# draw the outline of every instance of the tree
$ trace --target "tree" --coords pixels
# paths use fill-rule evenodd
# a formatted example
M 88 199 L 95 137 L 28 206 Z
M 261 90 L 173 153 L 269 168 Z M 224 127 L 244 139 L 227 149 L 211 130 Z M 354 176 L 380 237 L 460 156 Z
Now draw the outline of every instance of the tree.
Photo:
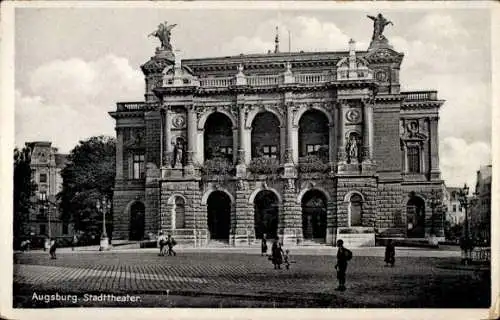
M 58 198 L 61 202 L 61 216 L 63 220 L 68 220 L 72 218 L 75 224 L 75 230 L 94 233 L 98 233 L 101 228 L 99 222 L 102 218 L 96 207 L 96 202 L 104 197 L 112 199 L 115 174 L 115 152 L 116 144 L 114 138 L 105 136 L 95 136 L 80 142 L 70 153 L 67 164 L 61 172 L 63 183 L 62 191 L 58 194 Z M 112 221 L 111 215 L 106 215 L 107 220 Z
M 34 206 L 33 200 L 34 198 L 34 193 L 37 187 L 32 178 L 32 170 L 30 166 L 31 162 L 31 149 L 28 147 L 24 147 L 21 151 L 17 147 L 14 151 L 13 202 L 13 212 L 14 216 L 13 221 L 13 226 L 14 246 L 18 247 L 21 241 L 30 237 L 29 215 Z

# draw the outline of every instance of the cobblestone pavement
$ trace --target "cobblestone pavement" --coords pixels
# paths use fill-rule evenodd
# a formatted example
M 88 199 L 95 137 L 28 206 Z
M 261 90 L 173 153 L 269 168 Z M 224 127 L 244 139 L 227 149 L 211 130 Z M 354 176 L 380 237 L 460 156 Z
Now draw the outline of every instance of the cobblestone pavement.
M 398 257 L 396 267 L 385 268 L 381 257 L 356 255 L 349 265 L 348 272 L 347 291 L 341 293 L 333 290 L 337 286 L 334 269 L 335 260 L 332 255 L 296 255 L 290 270 L 274 270 L 268 259 L 257 254 L 208 252 L 180 252 L 176 257 L 159 257 L 154 251 L 132 252 L 59 253 L 57 260 L 50 260 L 47 253 L 37 252 L 14 254 L 14 306 L 29 306 L 33 292 L 41 293 L 78 294 L 92 293 L 137 294 L 147 296 L 171 295 L 170 306 L 185 306 L 186 301 L 195 306 L 219 306 L 221 298 L 225 300 L 225 306 L 234 306 L 235 301 L 254 301 L 249 304 L 236 302 L 237 306 L 263 306 L 271 304 L 278 307 L 289 306 L 306 307 L 310 306 L 327 307 L 478 307 L 485 308 L 489 306 L 489 279 L 478 277 L 473 270 L 451 269 L 450 265 L 459 264 L 459 258 L 411 257 Z M 153 305 L 140 304 L 142 306 L 162 305 L 157 298 Z M 182 297 L 203 297 L 195 301 L 191 298 L 182 299 Z

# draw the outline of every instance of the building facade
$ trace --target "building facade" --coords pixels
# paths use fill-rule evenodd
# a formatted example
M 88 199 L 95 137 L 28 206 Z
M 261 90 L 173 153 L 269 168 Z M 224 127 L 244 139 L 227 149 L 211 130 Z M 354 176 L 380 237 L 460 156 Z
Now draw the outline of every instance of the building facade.
M 462 189 L 458 187 L 447 187 L 444 196 L 444 200 L 446 208 L 446 219 L 450 224 L 450 226 L 459 225 L 463 225 L 465 218 L 465 209 L 460 203 L 460 194 Z
M 31 235 L 37 237 L 53 237 L 68 236 L 73 234 L 73 224 L 68 221 L 62 221 L 60 217 L 58 202 L 56 196 L 62 189 L 62 182 L 61 171 L 64 167 L 66 163 L 67 155 L 58 153 L 58 149 L 52 146 L 52 142 L 40 141 L 35 142 L 29 142 L 25 144 L 31 151 L 31 160 L 32 178 L 37 186 L 34 202 L 35 204 L 34 209 L 30 214 L 29 222 Z
M 492 172 L 492 165 L 481 166 L 477 173 L 475 192 L 475 202 L 471 209 L 470 220 L 470 227 L 472 235 L 477 239 L 490 243 L 491 239 L 491 194 Z
M 116 165 L 117 169 L 113 203 L 114 230 L 113 239 L 143 239 L 146 234 L 164 231 L 183 241 L 202 245 L 215 238 L 236 245 L 247 245 L 265 234 L 269 238 L 279 236 L 284 243 L 299 244 L 309 241 L 331 244 L 338 238 L 360 237 L 365 236 L 374 240 L 375 234 L 403 237 L 426 238 L 431 236 L 431 213 L 429 197 L 432 190 L 442 196 L 443 188 L 439 170 L 438 133 L 439 110 L 444 101 L 438 99 L 436 91 L 401 92 L 399 78 L 403 54 L 395 51 L 384 36 L 374 30 L 373 39 L 367 51 L 356 51 L 354 41 L 350 41 L 343 52 L 300 52 L 280 53 L 278 39 L 274 53 L 177 60 L 167 37 L 159 37 L 162 42 L 155 55 L 141 67 L 145 77 L 145 102 L 119 102 L 111 115 L 116 121 L 117 144 Z M 436 237 L 443 237 L 443 223 L 432 230 Z

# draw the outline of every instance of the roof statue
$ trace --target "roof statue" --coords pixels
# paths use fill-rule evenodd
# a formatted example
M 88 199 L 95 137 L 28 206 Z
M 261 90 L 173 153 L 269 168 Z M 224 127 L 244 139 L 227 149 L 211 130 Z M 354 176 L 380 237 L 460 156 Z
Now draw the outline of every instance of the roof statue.
M 393 25 L 393 23 L 387 19 L 381 14 L 379 13 L 376 17 L 368 15 L 366 16 L 369 18 L 374 21 L 373 26 L 373 31 L 372 40 L 370 46 L 371 48 L 374 43 L 375 42 L 382 43 L 388 45 L 388 41 L 387 39 L 383 34 L 383 32 L 386 26 L 390 24 Z
M 148 37 L 153 36 L 158 38 L 161 42 L 161 49 L 170 51 L 172 50 L 172 46 L 170 42 L 171 35 L 171 31 L 177 24 L 168 25 L 167 21 L 163 22 L 165 23 L 160 23 L 158 26 L 157 30 L 148 35 Z

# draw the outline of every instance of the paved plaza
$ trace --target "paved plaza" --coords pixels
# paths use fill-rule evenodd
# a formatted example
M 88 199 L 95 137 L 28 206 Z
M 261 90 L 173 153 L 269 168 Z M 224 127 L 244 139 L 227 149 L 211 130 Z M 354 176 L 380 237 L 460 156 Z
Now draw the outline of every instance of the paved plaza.
M 485 308 L 490 306 L 490 282 L 488 274 L 478 272 L 478 267 L 466 268 L 459 265 L 459 252 L 416 249 L 398 249 L 396 266 L 392 268 L 383 266 L 383 248 L 363 249 L 354 250 L 354 257 L 348 267 L 347 292 L 338 292 L 334 290 L 337 284 L 334 269 L 335 261 L 335 248 L 313 250 L 297 249 L 290 270 L 274 270 L 271 263 L 255 250 L 218 250 L 188 249 L 180 250 L 176 257 L 161 257 L 152 249 L 112 251 L 108 252 L 60 250 L 57 260 L 50 260 L 46 252 L 17 253 L 14 257 L 14 307 L 94 306 L 167 307 L 404 307 L 408 308 L 425 307 L 466 307 Z M 52 301 L 48 303 L 32 297 L 42 295 L 77 295 L 77 301 Z M 122 297 L 128 294 L 138 297 L 135 302 L 129 299 L 124 302 L 103 298 L 107 293 Z M 86 300 L 85 295 L 94 299 Z

